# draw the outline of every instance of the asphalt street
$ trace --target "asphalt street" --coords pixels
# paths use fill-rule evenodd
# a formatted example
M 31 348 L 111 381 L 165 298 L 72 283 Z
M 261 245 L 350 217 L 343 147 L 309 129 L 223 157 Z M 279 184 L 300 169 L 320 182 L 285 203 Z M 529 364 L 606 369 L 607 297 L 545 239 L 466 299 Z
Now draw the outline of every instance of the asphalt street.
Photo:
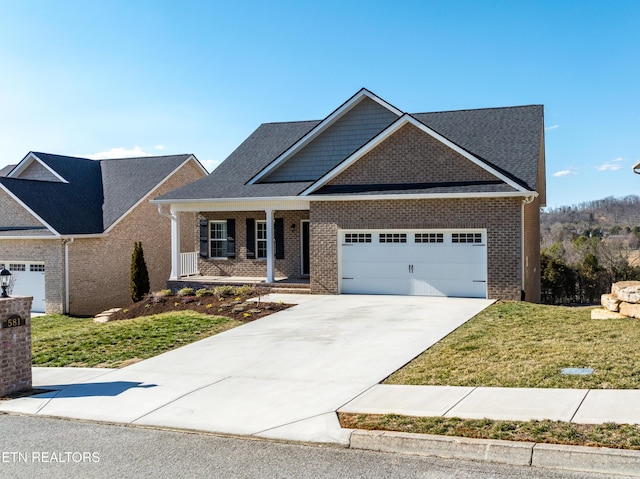
M 617 476 L 549 470 L 465 461 L 459 461 L 404 455 L 351 450 L 343 448 L 281 443 L 264 440 L 215 436 L 210 434 L 184 432 L 117 425 L 112 425 L 39 417 L 0 414 L 0 477 L 23 478 L 132 478 L 258 478 L 262 479 L 283 478 L 392 478 L 397 479 L 412 478 L 447 479 L 530 478 L 561 479 L 612 478 Z

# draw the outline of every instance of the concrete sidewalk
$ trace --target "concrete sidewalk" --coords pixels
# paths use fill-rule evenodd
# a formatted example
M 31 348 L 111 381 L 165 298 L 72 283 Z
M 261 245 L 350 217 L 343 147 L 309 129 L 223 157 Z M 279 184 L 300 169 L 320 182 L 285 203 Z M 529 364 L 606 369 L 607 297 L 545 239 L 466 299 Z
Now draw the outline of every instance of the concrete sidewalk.
M 105 370 L 36 369 L 34 386 L 49 389 L 50 393 L 0 402 L 0 411 L 176 428 L 300 441 L 348 445 L 351 431 L 341 429 L 337 420 L 337 410 L 378 383 L 492 303 L 488 300 L 451 298 L 343 295 L 327 296 L 290 295 L 294 298 L 276 297 L 276 301 L 301 301 L 297 306 L 214 336 L 121 369 Z
M 537 389 L 529 388 L 504 388 L 393 385 L 377 384 L 341 408 L 338 412 L 374 414 L 393 414 L 428 417 L 438 416 L 459 418 L 527 421 L 534 420 L 549 420 L 589 424 L 615 423 L 622 424 L 640 424 L 640 390 Z

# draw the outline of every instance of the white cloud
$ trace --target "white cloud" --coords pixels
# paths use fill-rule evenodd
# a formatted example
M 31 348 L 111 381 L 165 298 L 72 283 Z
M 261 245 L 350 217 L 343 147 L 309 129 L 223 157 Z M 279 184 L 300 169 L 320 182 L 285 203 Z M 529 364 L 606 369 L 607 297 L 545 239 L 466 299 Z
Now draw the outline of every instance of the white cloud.
M 569 169 L 565 169 L 567 170 L 561 170 L 552 174 L 554 175 L 552 176 L 557 177 L 571 176 L 575 176 L 578 174 L 573 171 Z
M 94 154 L 86 155 L 84 157 L 97 160 L 108 159 L 113 159 L 134 157 L 138 157 L 151 156 L 151 154 L 145 152 L 138 146 L 133 147 L 135 148 L 129 149 L 122 147 L 115 147 L 108 151 L 99 152 Z
M 621 163 L 624 162 L 624 159 L 619 157 L 605 163 L 595 168 L 600 171 L 616 171 L 621 169 L 622 167 Z
M 155 150 L 163 150 L 167 148 L 164 145 L 160 144 L 154 147 Z
M 206 160 L 201 161 L 201 163 L 209 173 L 213 171 L 216 167 L 220 165 L 221 161 L 218 160 L 208 159 Z
M 556 124 L 557 125 L 553 125 L 546 127 L 545 128 L 546 131 L 554 130 L 560 127 L 560 126 Z

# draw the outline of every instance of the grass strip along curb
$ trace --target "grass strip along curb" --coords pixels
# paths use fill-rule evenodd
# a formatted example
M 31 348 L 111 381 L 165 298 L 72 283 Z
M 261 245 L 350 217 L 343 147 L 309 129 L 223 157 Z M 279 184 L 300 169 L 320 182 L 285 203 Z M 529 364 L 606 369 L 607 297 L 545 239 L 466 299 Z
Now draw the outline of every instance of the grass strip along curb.
M 391 414 L 379 415 L 339 413 L 340 424 L 343 428 L 369 430 L 394 431 L 400 432 L 471 438 L 555 444 L 640 450 L 640 425 L 623 425 L 610 423 L 600 424 L 576 424 L 549 420 L 524 422 L 520 421 L 505 421 L 433 417 L 416 417 Z

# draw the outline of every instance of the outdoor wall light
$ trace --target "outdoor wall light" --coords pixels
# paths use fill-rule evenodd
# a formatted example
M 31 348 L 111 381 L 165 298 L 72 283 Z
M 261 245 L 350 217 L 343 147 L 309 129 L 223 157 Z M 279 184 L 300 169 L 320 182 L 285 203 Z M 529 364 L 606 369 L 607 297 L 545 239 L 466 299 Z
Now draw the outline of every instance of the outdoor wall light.
M 0 297 L 4 298 L 8 298 L 9 296 L 6 291 L 8 286 L 9 286 L 11 277 L 11 272 L 7 270 L 7 269 L 3 267 L 3 268 L 0 272 L 0 285 L 2 288 L 2 293 Z

